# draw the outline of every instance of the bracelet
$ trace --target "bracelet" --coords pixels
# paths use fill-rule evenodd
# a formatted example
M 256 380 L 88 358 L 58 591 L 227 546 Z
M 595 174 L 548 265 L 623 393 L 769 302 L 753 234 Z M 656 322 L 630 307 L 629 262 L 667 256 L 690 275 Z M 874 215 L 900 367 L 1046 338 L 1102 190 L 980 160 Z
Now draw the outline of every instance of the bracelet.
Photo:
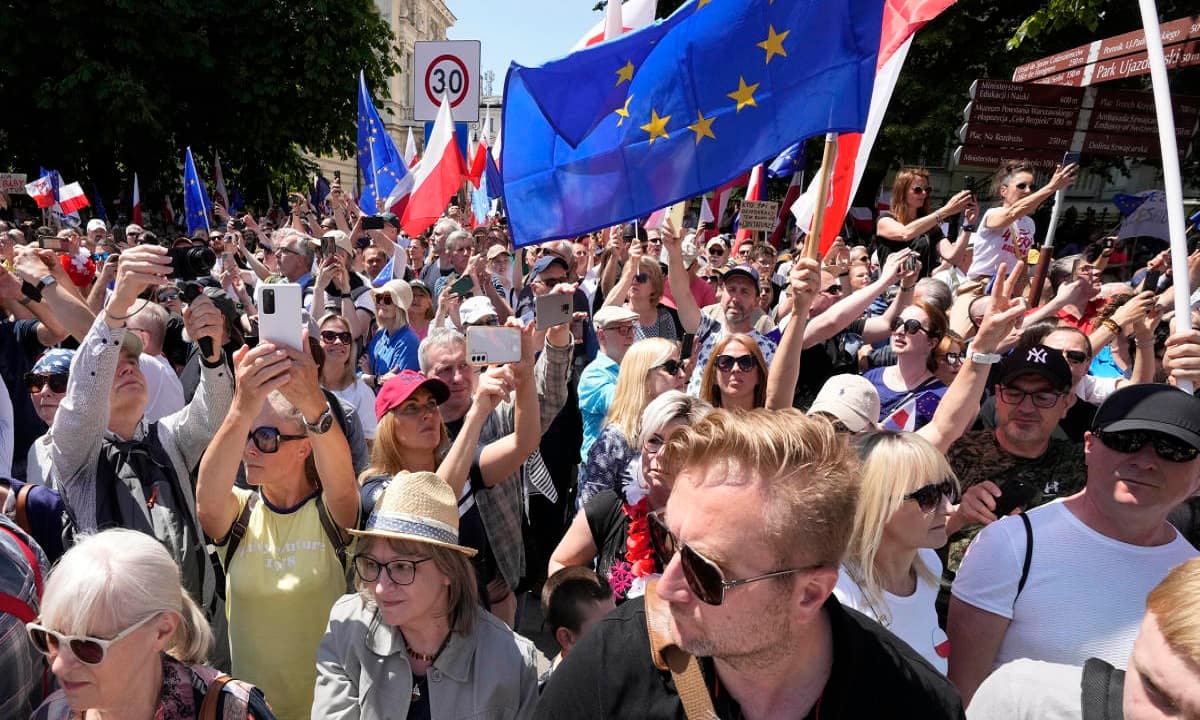
M 1122 333 L 1121 328 L 1115 321 L 1110 318 L 1106 318 L 1101 321 L 1101 325 L 1111 331 L 1115 335 L 1121 335 Z
M 939 224 L 943 221 L 943 217 L 940 209 L 933 212 L 934 216 L 937 223 Z
M 909 286 L 905 286 L 902 284 L 900 284 L 900 289 L 902 292 L 914 290 L 916 283 L 915 283 Z
M 115 321 L 123 321 L 134 316 L 143 310 L 149 302 L 149 299 L 144 299 L 141 305 L 135 310 L 124 316 L 114 316 L 106 307 L 105 313 L 109 318 Z

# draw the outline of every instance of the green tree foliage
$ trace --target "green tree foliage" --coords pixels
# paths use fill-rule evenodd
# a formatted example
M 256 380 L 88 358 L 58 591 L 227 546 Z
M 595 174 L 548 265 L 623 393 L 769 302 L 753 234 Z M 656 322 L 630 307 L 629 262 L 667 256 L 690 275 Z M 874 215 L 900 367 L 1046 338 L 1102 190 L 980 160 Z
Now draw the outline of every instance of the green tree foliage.
M 68 180 L 82 179 L 89 194 L 94 181 L 108 199 L 129 185 L 133 171 L 138 172 L 144 200 L 154 207 L 164 191 L 180 200 L 184 146 L 191 146 L 204 175 L 211 172 L 213 150 L 219 150 L 227 184 L 240 188 L 248 199 L 263 198 L 268 187 L 305 176 L 301 148 L 320 153 L 354 153 L 357 80 L 361 68 L 374 90 L 396 71 L 394 39 L 372 0 L 156 0 L 67 0 L 21 4 L 0 22 L 0 96 L 6 100 L 0 127 L 0 158 L 14 170 L 35 174 L 39 165 L 58 169 Z

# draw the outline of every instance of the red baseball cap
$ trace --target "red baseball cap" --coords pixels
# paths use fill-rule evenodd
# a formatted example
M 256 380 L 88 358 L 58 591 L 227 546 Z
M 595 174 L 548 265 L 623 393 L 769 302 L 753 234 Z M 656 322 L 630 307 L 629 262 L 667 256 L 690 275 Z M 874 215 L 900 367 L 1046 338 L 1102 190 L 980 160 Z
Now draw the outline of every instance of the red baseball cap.
M 448 386 L 436 378 L 429 378 L 423 374 L 409 369 L 405 369 L 384 383 L 376 398 L 375 407 L 377 419 L 381 419 L 386 413 L 402 404 L 406 400 L 416 391 L 421 388 L 425 388 L 429 390 L 438 404 L 444 403 L 449 397 L 450 393 Z

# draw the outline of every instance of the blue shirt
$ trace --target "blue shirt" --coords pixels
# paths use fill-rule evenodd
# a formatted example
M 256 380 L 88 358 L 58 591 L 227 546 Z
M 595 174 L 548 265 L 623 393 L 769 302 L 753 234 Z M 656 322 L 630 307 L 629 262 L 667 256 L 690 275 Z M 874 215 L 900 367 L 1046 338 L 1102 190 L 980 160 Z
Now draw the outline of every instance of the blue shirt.
M 373 337 L 368 347 L 368 353 L 371 371 L 375 375 L 383 375 L 390 371 L 408 369 L 419 371 L 418 347 L 421 341 L 408 324 L 391 333 L 381 328 Z
M 1128 374 L 1119 367 L 1113 355 L 1110 346 L 1105 345 L 1095 356 L 1088 370 L 1088 374 L 1102 378 L 1128 378 Z
M 586 461 L 588 451 L 599 435 L 604 420 L 614 397 L 619 370 L 619 365 L 604 353 L 600 352 L 593 361 L 586 366 L 580 375 L 578 386 L 579 406 L 583 424 L 583 438 L 581 448 L 581 461 Z
M 881 404 L 880 421 L 885 429 L 901 431 L 914 431 L 929 423 L 948 387 L 940 381 L 931 379 L 912 391 L 897 391 L 888 387 L 883 379 L 884 366 L 866 371 L 862 376 L 873 384 L 878 392 Z

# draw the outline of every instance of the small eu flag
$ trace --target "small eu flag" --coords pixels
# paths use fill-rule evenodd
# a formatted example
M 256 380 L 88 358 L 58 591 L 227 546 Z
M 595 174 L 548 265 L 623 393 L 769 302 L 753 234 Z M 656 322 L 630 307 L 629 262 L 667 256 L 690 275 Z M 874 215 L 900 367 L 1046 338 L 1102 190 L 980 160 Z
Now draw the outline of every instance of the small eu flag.
M 187 227 L 187 232 L 189 236 L 201 229 L 209 232 L 210 226 L 209 218 L 213 207 L 204 185 L 197 172 L 191 149 L 187 147 L 186 151 L 184 181 L 184 198 Z
M 407 197 L 406 186 L 409 191 L 413 181 L 394 142 L 384 127 L 365 82 L 365 76 L 361 71 L 358 98 L 357 151 L 358 166 L 364 179 L 362 192 L 359 199 L 361 209 L 368 214 L 380 214 L 388 211 L 387 200 L 395 193 L 397 197 Z
M 875 76 L 884 0 L 690 0 L 664 21 L 532 69 L 513 64 L 506 78 L 502 159 L 503 192 L 515 245 L 574 236 L 636 217 L 705 192 L 770 159 L 799 139 L 826 132 L 862 131 L 865 123 Z

